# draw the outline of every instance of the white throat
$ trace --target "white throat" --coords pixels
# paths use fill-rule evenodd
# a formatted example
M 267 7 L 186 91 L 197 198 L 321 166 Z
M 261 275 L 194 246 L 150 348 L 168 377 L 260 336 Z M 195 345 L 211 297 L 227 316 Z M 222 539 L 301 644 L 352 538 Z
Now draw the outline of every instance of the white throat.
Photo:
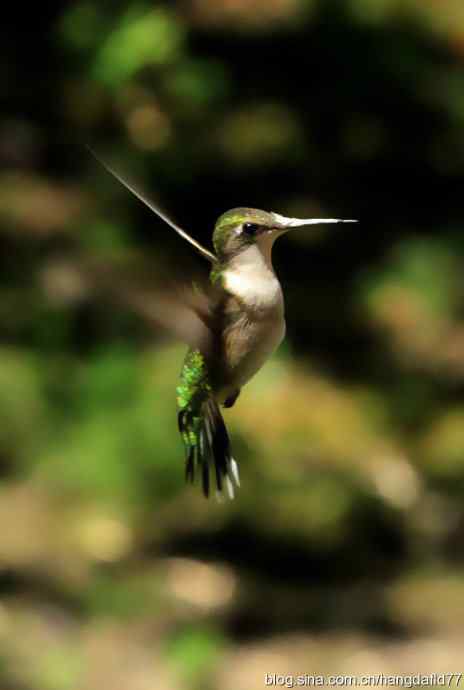
M 283 304 L 281 288 L 272 266 L 271 257 L 272 242 L 270 237 L 266 243 L 254 244 L 241 252 L 236 258 L 231 260 L 228 268 L 224 273 L 224 286 L 227 291 L 238 298 L 249 308 L 267 311 Z

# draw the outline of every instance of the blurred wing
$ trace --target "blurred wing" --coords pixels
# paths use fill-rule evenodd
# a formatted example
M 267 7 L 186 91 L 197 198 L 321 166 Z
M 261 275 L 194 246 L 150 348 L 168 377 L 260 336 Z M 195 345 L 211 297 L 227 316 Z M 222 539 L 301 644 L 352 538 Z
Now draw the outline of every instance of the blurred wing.
M 182 237 L 188 242 L 205 258 L 214 263 L 218 260 L 215 255 L 204 247 L 175 223 L 156 205 L 143 194 L 133 185 L 125 179 L 102 159 L 89 147 L 88 148 L 97 161 L 116 179 L 146 206 L 172 228 Z
M 118 307 L 127 307 L 133 311 L 151 326 L 160 329 L 176 339 L 183 341 L 191 347 L 200 349 L 205 355 L 213 348 L 214 336 L 213 317 L 215 306 L 220 297 L 215 289 L 201 280 L 189 285 L 182 280 L 172 276 L 159 275 L 154 281 L 153 269 L 138 262 L 133 268 L 115 266 L 105 261 L 84 260 L 74 267 L 82 282 L 96 295 Z
M 212 323 L 212 306 L 209 296 L 193 288 L 188 288 L 182 285 L 175 287 L 171 285 L 168 291 L 163 290 L 159 293 L 147 292 L 126 288 L 121 290 L 120 295 L 122 301 L 139 315 L 151 324 L 166 331 L 173 337 L 182 341 L 193 348 L 199 348 L 205 355 L 212 350 L 214 338 Z

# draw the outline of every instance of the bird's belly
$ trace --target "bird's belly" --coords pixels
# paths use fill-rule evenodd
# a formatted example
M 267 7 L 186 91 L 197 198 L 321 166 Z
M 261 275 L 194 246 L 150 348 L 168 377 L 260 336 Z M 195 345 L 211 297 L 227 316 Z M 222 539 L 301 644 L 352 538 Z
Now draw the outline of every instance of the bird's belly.
M 218 395 L 221 402 L 228 398 L 235 391 L 239 389 L 253 377 L 280 344 L 285 334 L 285 322 L 283 314 L 267 319 L 263 319 L 251 322 L 245 317 L 224 333 L 224 340 L 223 344 L 225 356 L 224 367 L 224 385 Z

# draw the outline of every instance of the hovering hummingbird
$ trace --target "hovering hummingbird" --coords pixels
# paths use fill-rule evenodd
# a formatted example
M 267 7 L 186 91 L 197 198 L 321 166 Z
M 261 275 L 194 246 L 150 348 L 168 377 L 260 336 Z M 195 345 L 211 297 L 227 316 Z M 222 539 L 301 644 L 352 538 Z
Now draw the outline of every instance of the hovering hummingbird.
M 230 498 L 234 498 L 235 488 L 240 486 L 238 466 L 232 455 L 229 437 L 219 406 L 230 408 L 235 404 L 243 386 L 255 375 L 282 341 L 285 333 L 284 301 L 281 285 L 274 271 L 271 258 L 273 244 L 278 237 L 295 228 L 326 223 L 352 223 L 358 221 L 338 219 L 307 219 L 289 218 L 277 213 L 251 208 L 236 208 L 223 213 L 216 222 L 212 239 L 214 253 L 203 246 L 175 223 L 151 201 L 96 155 L 97 160 L 125 187 L 197 250 L 211 264 L 209 294 L 188 300 L 188 310 L 195 313 L 195 323 L 201 327 L 194 329 L 194 337 L 184 336 L 190 345 L 184 361 L 177 390 L 178 425 L 185 449 L 186 480 L 193 483 L 197 472 L 201 475 L 203 493 L 208 498 L 210 491 L 210 469 L 214 468 L 215 480 L 218 497 L 224 496 L 224 489 Z

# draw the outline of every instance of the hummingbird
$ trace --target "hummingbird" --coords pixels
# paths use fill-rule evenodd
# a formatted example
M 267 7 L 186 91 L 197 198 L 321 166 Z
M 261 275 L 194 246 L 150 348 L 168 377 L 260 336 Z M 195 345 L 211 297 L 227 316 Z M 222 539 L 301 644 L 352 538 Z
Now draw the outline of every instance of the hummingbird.
M 327 218 L 294 218 L 255 208 L 241 207 L 226 211 L 216 221 L 212 237 L 213 251 L 206 248 L 173 221 L 156 205 L 104 161 L 93 154 L 109 173 L 192 246 L 210 265 L 208 293 L 203 295 L 194 289 L 186 301 L 187 312 L 195 317 L 196 328 L 192 328 L 193 337 L 185 336 L 185 329 L 173 328 L 182 333 L 189 346 L 181 371 L 179 384 L 176 391 L 178 425 L 185 451 L 185 474 L 187 482 L 194 483 L 196 475 L 200 475 L 204 496 L 209 497 L 213 481 L 219 501 L 226 495 L 232 500 L 240 483 L 238 464 L 233 456 L 229 436 L 220 408 L 231 408 L 236 402 L 243 387 L 261 368 L 283 340 L 286 328 L 282 287 L 272 265 L 272 251 L 275 240 L 293 229 L 314 225 L 358 222 L 351 219 Z M 176 314 L 173 319 L 179 321 Z

